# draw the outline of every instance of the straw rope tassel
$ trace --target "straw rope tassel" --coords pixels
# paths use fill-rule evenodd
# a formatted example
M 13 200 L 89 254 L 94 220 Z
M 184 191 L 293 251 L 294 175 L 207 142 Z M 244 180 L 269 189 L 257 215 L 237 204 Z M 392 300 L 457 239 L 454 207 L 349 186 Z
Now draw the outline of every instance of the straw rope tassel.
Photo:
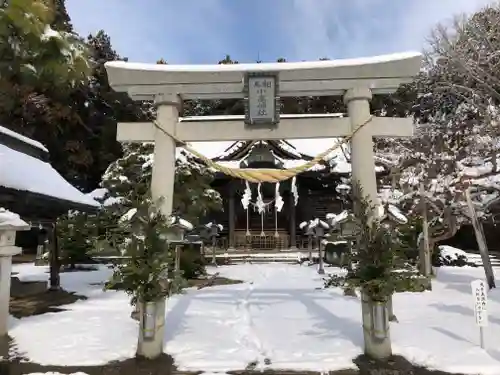
M 154 122 L 155 127 L 176 141 L 177 145 L 181 147 L 203 161 L 207 166 L 211 167 L 220 172 L 232 177 L 237 178 L 254 183 L 260 183 L 264 182 L 275 183 L 285 181 L 294 177 L 303 172 L 308 170 L 334 151 L 351 140 L 354 135 L 362 128 L 374 118 L 371 115 L 367 120 L 355 129 L 350 135 L 346 137 L 340 142 L 325 150 L 309 161 L 300 166 L 287 169 L 251 169 L 231 168 L 223 166 L 213 161 L 192 148 L 185 142 L 170 134 Z

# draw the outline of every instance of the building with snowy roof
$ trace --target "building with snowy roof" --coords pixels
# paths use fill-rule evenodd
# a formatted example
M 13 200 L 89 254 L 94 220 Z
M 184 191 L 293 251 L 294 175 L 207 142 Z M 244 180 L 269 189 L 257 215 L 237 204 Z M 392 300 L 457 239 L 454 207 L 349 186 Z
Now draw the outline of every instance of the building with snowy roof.
M 251 244 L 251 248 L 264 250 L 298 248 L 307 247 L 307 240 L 299 226 L 301 222 L 316 218 L 326 220 L 327 213 L 342 212 L 346 201 L 340 188 L 345 185 L 346 179 L 350 176 L 351 168 L 348 146 L 341 145 L 330 155 L 307 171 L 298 175 L 295 180 L 289 180 L 280 184 L 278 188 L 284 204 L 280 211 L 276 210 L 276 184 L 263 183 L 259 186 L 251 183 L 252 197 L 246 205 L 242 200 L 248 185 L 242 180 L 235 179 L 222 173 L 217 174 L 212 186 L 222 195 L 224 211 L 213 213 L 204 220 L 220 223 L 223 227 L 218 240 L 218 248 L 244 248 Z M 299 166 L 311 160 L 318 154 L 341 140 L 335 138 L 321 139 L 249 141 L 227 142 L 202 142 L 192 144 L 193 148 L 209 157 L 220 165 L 232 168 L 268 168 L 285 169 Z M 259 188 L 265 207 L 263 211 L 258 209 L 257 201 Z M 377 164 L 376 169 L 380 177 L 386 172 L 383 166 Z M 297 188 L 298 201 L 296 205 L 292 184 Z
M 49 151 L 41 143 L 17 133 L 4 127 L 0 126 L 0 206 L 18 214 L 22 219 L 30 224 L 32 228 L 31 232 L 20 233 L 16 240 L 19 246 L 30 249 L 36 248 L 38 243 L 42 241 L 38 233 L 42 227 L 49 234 L 53 231 L 57 218 L 71 210 L 87 212 L 99 209 L 100 205 L 97 201 L 81 192 L 62 177 L 51 165 L 49 161 Z

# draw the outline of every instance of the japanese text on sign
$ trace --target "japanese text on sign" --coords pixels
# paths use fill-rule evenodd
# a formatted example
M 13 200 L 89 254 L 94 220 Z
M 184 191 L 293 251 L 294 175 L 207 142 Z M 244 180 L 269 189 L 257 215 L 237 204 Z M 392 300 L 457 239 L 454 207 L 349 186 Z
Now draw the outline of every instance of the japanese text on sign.
M 276 91 L 275 86 L 276 82 L 274 77 L 249 77 L 248 84 L 248 106 L 250 121 L 253 122 L 267 122 L 272 123 L 275 119 L 275 99 Z
M 481 327 L 485 327 L 488 323 L 487 308 L 487 287 L 485 281 L 481 280 L 475 280 L 471 282 L 472 291 L 474 300 L 474 309 L 476 324 Z

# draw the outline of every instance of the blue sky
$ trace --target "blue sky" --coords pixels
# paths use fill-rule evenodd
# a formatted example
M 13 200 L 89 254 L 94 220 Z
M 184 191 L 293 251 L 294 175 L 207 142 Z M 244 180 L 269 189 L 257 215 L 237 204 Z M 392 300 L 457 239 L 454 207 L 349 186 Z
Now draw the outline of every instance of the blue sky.
M 473 11 L 493 1 L 489 0 L 141 0 L 66 0 L 67 8 L 76 30 L 84 35 L 103 29 L 110 35 L 114 47 L 121 55 L 138 62 L 154 62 L 162 57 L 170 63 L 215 63 L 228 54 L 241 62 L 253 62 L 259 58 L 263 61 L 274 61 L 281 56 L 290 61 L 315 60 L 321 57 L 344 58 L 374 55 L 411 50 L 421 50 L 432 27 L 438 22 L 448 22 L 454 14 Z

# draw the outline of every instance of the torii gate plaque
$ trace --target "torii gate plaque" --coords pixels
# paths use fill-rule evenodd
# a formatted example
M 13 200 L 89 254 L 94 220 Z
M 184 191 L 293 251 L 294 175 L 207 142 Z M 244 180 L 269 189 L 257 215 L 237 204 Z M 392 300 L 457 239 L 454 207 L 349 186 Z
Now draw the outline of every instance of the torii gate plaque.
M 268 127 L 276 126 L 280 120 L 279 80 L 278 74 L 274 73 L 246 73 L 244 80 L 245 108 L 245 124 L 251 127 L 259 126 Z
M 108 62 L 106 67 L 110 84 L 115 90 L 128 93 L 131 98 L 137 100 L 154 100 L 158 107 L 156 124 L 165 132 L 159 131 L 152 123 L 125 123 L 118 126 L 117 137 L 118 141 L 155 142 L 154 161 L 151 186 L 153 199 L 164 198 L 161 209 L 166 216 L 171 215 L 175 168 L 175 142 L 168 133 L 186 142 L 344 137 L 356 132 L 351 141 L 351 161 L 353 178 L 359 182 L 365 194 L 374 204 L 378 204 L 372 136 L 397 137 L 411 136 L 413 131 L 413 119 L 374 117 L 367 126 L 360 127 L 370 119 L 370 102 L 372 95 L 392 93 L 403 83 L 410 83 L 420 70 L 422 57 L 420 53 L 411 52 L 406 53 L 359 59 L 288 63 L 270 63 L 223 65 L 169 65 L 141 64 L 118 61 Z M 269 96 L 265 94 L 266 112 L 251 112 L 250 106 L 247 116 L 216 116 L 179 118 L 179 108 L 183 99 L 232 99 L 245 97 L 244 82 L 246 77 L 257 77 L 269 74 L 279 75 L 279 79 L 274 80 L 275 97 L 274 118 L 269 117 Z M 277 115 L 277 97 L 326 96 L 342 95 L 347 106 L 349 118 L 341 118 L 331 115 Z M 154 340 L 146 342 L 139 337 L 139 354 L 152 358 L 161 354 L 163 349 L 163 325 L 158 325 Z M 280 119 L 280 126 L 252 126 L 272 123 L 276 125 Z M 272 84 L 268 89 L 273 90 Z

